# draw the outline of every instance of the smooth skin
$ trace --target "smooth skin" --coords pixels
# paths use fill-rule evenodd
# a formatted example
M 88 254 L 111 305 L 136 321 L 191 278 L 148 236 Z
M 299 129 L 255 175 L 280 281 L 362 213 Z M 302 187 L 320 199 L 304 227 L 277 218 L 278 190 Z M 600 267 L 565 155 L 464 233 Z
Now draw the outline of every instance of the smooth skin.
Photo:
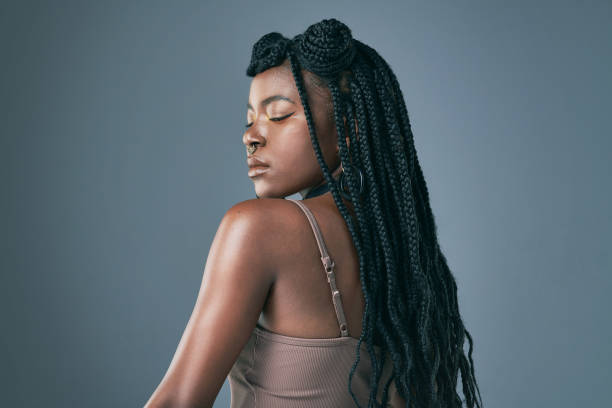
M 212 407 L 219 391 L 236 359 L 248 340 L 257 323 L 270 331 L 288 336 L 310 338 L 331 338 L 340 336 L 329 285 L 324 272 L 315 238 L 306 216 L 296 204 L 283 198 L 325 182 L 311 142 L 304 110 L 287 60 L 283 65 L 271 68 L 255 76 L 251 82 L 247 115 L 248 126 L 243 136 L 244 147 L 255 142 L 259 148 L 253 154 L 269 166 L 268 171 L 252 178 L 258 199 L 246 200 L 231 207 L 223 217 L 211 245 L 196 303 L 168 370 L 144 408 L 171 407 Z M 330 254 L 336 265 L 337 285 L 341 293 L 350 336 L 359 338 L 365 302 L 361 288 L 358 259 L 349 231 L 329 192 L 304 201 L 317 219 Z M 316 132 L 326 162 L 336 178 L 341 168 L 329 90 L 311 86 L 305 81 Z M 263 101 L 276 94 L 292 100 L 278 99 L 264 105 Z M 350 201 L 345 202 L 352 213 Z

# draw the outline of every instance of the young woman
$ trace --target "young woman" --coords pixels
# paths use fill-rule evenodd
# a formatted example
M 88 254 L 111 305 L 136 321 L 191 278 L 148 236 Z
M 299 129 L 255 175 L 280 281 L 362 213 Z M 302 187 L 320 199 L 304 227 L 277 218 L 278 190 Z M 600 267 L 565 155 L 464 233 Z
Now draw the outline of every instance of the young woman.
M 243 141 L 247 148 L 248 175 L 252 179 L 257 197 L 234 205 L 223 218 L 210 249 L 197 302 L 168 371 L 146 406 L 211 407 L 225 379 L 229 378 L 232 397 L 231 407 L 462 407 L 483 406 L 474 374 L 471 336 L 462 323 L 458 308 L 456 284 L 439 246 L 426 185 L 418 160 L 403 96 L 393 71 L 374 49 L 353 38 L 349 27 L 335 19 L 324 19 L 290 40 L 273 31 L 256 41 L 247 73 L 252 79 L 247 107 L 247 123 Z M 455 390 L 460 372 L 464 399 Z M 462 347 L 466 337 L 470 346 L 467 358 Z M 303 200 L 284 199 L 300 191 Z

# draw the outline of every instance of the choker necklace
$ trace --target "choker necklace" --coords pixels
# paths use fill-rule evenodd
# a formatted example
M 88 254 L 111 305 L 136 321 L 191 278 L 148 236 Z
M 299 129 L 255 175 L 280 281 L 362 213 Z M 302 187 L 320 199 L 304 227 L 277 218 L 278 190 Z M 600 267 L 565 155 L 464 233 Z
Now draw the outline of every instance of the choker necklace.
M 319 196 L 329 191 L 330 191 L 329 184 L 330 183 L 325 183 L 323 184 L 318 186 L 311 189 L 310 190 L 303 199 L 303 200 Z
M 309 191 L 303 199 L 303 200 L 319 196 L 329 191 L 330 191 L 329 182 L 328 184 L 327 182 L 323 184 L 313 188 Z M 338 186 L 339 191 L 342 196 L 347 200 L 351 201 L 351 198 L 349 193 Z

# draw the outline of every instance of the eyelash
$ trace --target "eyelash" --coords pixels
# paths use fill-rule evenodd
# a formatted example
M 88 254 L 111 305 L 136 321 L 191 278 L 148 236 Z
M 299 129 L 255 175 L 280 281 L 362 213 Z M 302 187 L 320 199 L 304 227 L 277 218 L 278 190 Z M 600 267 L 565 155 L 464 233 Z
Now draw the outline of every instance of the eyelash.
M 289 114 L 278 118 L 270 118 L 271 121 L 280 121 L 289 117 L 295 113 L 296 112 L 293 112 Z M 252 121 L 251 123 L 246 124 L 245 127 L 248 128 L 253 125 Z

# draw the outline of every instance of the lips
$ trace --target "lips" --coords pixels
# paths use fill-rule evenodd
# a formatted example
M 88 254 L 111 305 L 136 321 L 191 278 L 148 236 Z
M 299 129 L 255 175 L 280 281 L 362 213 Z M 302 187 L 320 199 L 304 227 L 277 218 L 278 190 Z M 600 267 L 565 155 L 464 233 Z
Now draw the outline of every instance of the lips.
M 260 175 L 268 171 L 270 167 L 266 166 L 253 166 L 255 167 L 250 167 L 248 171 L 248 176 L 251 177 L 255 177 Z
M 251 156 L 247 158 L 247 163 L 249 168 L 258 167 L 267 167 L 267 164 L 263 161 L 255 156 Z
M 269 170 L 269 166 L 264 162 L 260 159 L 254 156 L 250 156 L 247 160 L 248 168 L 249 166 L 248 175 L 250 177 L 255 177 L 259 175 L 264 173 Z

